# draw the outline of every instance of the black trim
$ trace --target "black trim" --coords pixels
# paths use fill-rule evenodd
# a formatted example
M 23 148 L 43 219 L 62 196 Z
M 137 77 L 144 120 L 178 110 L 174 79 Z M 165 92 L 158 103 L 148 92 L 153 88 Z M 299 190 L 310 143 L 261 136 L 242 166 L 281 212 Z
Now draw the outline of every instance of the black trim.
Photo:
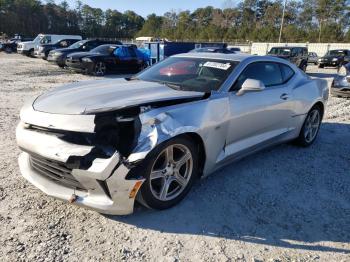
M 280 70 L 280 72 L 283 79 L 282 69 L 281 71 L 281 65 L 283 65 L 287 66 L 293 71 L 293 75 L 289 78 L 283 82 L 278 84 L 270 85 L 265 85 L 265 87 L 270 87 L 277 86 L 285 84 L 291 80 L 295 75 L 296 74 L 295 70 L 288 65 L 284 63 L 272 61 L 258 61 L 250 63 L 249 63 L 241 72 L 234 83 L 231 87 L 229 91 L 229 92 L 238 91 L 242 88 L 241 87 L 238 89 L 232 89 L 236 84 L 239 78 L 242 74 L 247 68 L 249 66 L 253 64 L 262 63 L 273 63 L 277 64 Z

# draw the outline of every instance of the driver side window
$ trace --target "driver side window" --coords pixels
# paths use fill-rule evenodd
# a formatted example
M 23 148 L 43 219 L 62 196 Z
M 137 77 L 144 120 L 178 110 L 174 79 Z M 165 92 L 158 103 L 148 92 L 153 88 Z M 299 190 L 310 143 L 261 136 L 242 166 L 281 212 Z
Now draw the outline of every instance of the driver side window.
M 65 40 L 64 40 L 60 42 L 60 46 L 63 47 L 67 47 L 68 46 L 68 42 Z
M 231 91 L 239 90 L 242 86 L 245 80 L 250 79 L 260 80 L 265 86 L 265 87 L 269 87 L 278 85 L 283 84 L 283 79 L 279 65 L 277 63 L 269 62 L 257 62 L 255 63 L 249 64 L 243 71 L 236 81 L 235 83 L 231 89 Z

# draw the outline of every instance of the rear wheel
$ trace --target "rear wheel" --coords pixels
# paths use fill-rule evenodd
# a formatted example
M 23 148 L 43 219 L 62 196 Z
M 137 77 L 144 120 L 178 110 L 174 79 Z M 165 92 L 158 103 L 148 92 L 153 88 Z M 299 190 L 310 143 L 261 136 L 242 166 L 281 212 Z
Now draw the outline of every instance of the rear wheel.
M 106 74 L 107 68 L 104 62 L 96 62 L 95 66 L 94 67 L 94 75 L 99 76 L 104 76 Z
M 315 140 L 319 131 L 322 119 L 322 111 L 319 106 L 314 106 L 309 112 L 306 118 L 298 138 L 297 139 L 298 144 L 305 147 L 310 146 Z
M 31 49 L 30 51 L 29 49 L 28 56 L 33 57 L 35 56 L 34 51 L 34 49 Z
M 198 173 L 198 155 L 195 144 L 184 137 L 177 137 L 163 143 L 153 150 L 145 160 L 146 166 L 144 170 L 146 179 L 139 193 L 138 199 L 143 204 L 148 207 L 155 209 L 167 209 L 179 203 L 187 194 L 191 188 Z

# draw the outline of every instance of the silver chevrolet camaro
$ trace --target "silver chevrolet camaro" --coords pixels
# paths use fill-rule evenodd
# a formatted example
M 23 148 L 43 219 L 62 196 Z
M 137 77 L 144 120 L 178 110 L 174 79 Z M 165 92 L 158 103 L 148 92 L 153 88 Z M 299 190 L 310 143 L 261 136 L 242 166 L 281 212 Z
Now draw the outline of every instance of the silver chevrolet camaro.
M 101 213 L 122 215 L 132 213 L 136 200 L 147 207 L 155 209 L 166 209 L 176 204 L 184 198 L 197 178 L 206 176 L 226 164 L 271 145 L 293 140 L 302 146 L 310 146 L 314 141 L 318 133 L 330 91 L 325 80 L 312 79 L 294 65 L 280 58 L 237 54 L 191 53 L 173 56 L 145 70 L 132 78 L 116 80 L 103 80 L 75 83 L 55 89 L 40 96 L 23 107 L 20 114 L 21 120 L 16 132 L 18 145 L 23 151 L 19 158 L 19 164 L 22 175 L 30 182 L 50 196 L 96 210 Z

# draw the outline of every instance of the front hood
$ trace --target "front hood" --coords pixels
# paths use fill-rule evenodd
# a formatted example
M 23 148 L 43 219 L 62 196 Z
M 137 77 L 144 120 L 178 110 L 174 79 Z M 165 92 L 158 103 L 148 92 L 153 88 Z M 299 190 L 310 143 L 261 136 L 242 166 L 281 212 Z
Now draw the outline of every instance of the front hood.
M 161 84 L 136 80 L 130 81 L 122 79 L 116 80 L 99 80 L 75 83 L 57 88 L 47 93 L 40 96 L 34 101 L 33 106 L 34 110 L 54 114 L 68 114 L 72 115 L 83 114 L 89 114 L 95 112 L 105 112 L 154 102 L 169 101 L 173 101 L 179 99 L 201 98 L 205 93 L 200 92 L 178 91 Z
M 34 44 L 34 42 L 32 41 L 27 41 L 25 42 L 21 42 L 19 43 L 24 45 L 27 44 Z

